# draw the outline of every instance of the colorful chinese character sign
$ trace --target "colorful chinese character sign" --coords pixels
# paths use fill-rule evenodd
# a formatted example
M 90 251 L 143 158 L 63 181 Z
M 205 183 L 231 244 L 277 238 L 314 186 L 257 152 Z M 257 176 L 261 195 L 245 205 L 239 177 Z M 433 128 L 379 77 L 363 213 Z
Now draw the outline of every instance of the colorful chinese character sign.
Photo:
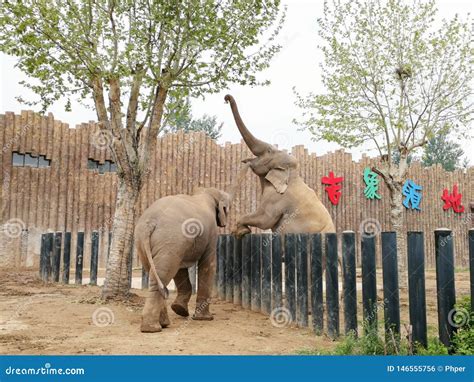
M 381 199 L 381 196 L 377 194 L 378 189 L 380 180 L 377 178 L 377 174 L 374 172 L 368 167 L 364 169 L 364 171 L 363 178 L 366 185 L 364 192 L 365 197 L 368 199 L 375 199 L 373 198 Z
M 331 202 L 333 205 L 337 205 L 339 201 L 341 194 L 340 190 L 342 186 L 338 183 L 340 183 L 345 179 L 342 177 L 334 177 L 334 174 L 331 170 L 328 177 L 322 177 L 321 181 L 323 182 L 321 183 L 328 185 L 325 189 Z
M 421 210 L 419 206 L 422 198 L 422 194 L 418 192 L 422 190 L 422 186 L 418 185 L 412 180 L 408 179 L 403 186 L 402 190 L 402 194 L 406 197 L 403 202 L 403 205 L 408 209 L 414 209 Z
M 447 210 L 451 208 L 457 213 L 461 213 L 464 212 L 464 207 L 461 203 L 462 195 L 461 193 L 458 193 L 458 189 L 457 185 L 453 185 L 453 193 L 449 194 L 448 188 L 443 190 L 443 194 L 441 198 L 445 203 L 443 207 L 443 210 Z

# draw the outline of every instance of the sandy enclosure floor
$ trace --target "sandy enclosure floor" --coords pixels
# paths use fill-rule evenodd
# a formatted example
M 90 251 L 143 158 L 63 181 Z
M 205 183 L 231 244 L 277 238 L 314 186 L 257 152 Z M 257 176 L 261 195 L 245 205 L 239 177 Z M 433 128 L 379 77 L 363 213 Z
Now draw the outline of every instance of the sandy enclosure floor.
M 44 283 L 37 278 L 37 271 L 29 270 L 12 271 L 0 269 L 0 354 L 294 354 L 299 350 L 307 349 L 330 350 L 337 344 L 326 336 L 315 336 L 311 330 L 293 327 L 275 328 L 267 316 L 246 310 L 227 302 L 213 300 L 211 307 L 214 318 L 212 322 L 195 321 L 178 316 L 169 308 L 171 325 L 160 333 L 144 334 L 139 331 L 145 291 L 133 288 L 131 297 L 126 301 L 115 301 L 104 303 L 100 300 L 100 287 L 85 285 L 81 286 Z M 437 305 L 435 272 L 430 270 L 426 272 L 426 295 L 428 334 L 437 337 Z M 457 298 L 469 294 L 469 271 L 455 273 L 456 292 Z M 402 290 L 400 294 L 401 319 L 404 324 L 409 323 L 408 299 L 407 290 Z M 358 318 L 360 323 L 362 319 L 361 294 L 358 290 Z M 379 325 L 382 328 L 383 308 L 378 311 Z M 382 274 L 377 271 L 377 286 L 382 286 Z M 340 329 L 343 334 L 343 313 L 341 308 L 340 315 Z M 112 316 L 114 322 L 106 326 L 99 326 L 94 323 L 110 322 Z M 383 302 L 383 291 L 378 289 L 378 301 Z M 194 295 L 190 305 L 190 312 L 194 307 Z M 358 269 L 358 283 L 362 280 Z M 175 298 L 171 295 L 167 305 Z
M 143 306 L 145 291 L 139 290 L 131 290 L 135 294 L 126 302 L 115 301 L 104 304 L 99 299 L 100 287 L 53 284 L 45 284 L 37 278 L 36 272 L 25 270 L 16 272 L 0 270 L 0 354 L 293 354 L 298 350 L 312 348 L 331 348 L 336 344 L 325 336 L 317 337 L 310 330 L 290 327 L 277 328 L 272 325 L 269 318 L 261 314 L 248 311 L 227 302 L 213 301 L 211 308 L 215 318 L 210 322 L 202 322 L 181 318 L 169 309 L 171 326 L 159 333 L 144 334 L 139 331 L 141 310 Z M 107 326 L 99 327 L 92 322 L 95 311 L 98 323 L 105 322 L 113 314 L 114 322 Z M 193 297 L 190 308 L 195 308 Z M 171 296 L 168 305 L 175 297 Z

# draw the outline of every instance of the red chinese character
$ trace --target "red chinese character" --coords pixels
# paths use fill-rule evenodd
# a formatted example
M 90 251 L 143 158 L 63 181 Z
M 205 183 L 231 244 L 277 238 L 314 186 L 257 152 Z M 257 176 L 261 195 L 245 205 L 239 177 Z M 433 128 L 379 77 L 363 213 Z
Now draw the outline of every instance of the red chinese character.
M 344 179 L 343 177 L 334 177 L 334 174 L 331 170 L 329 173 L 329 177 L 322 177 L 321 181 L 323 182 L 321 183 L 328 185 L 325 189 L 331 202 L 333 205 L 337 205 L 339 201 L 340 197 L 342 193 L 338 190 L 340 190 L 342 186 L 337 183 L 341 183 Z
M 447 210 L 451 208 L 453 208 L 454 212 L 459 213 L 465 212 L 464 211 L 464 207 L 461 203 L 462 195 L 461 193 L 458 193 L 458 189 L 457 185 L 453 185 L 453 193 L 449 194 L 448 188 L 443 190 L 443 194 L 441 198 L 445 203 L 443 207 L 443 210 Z

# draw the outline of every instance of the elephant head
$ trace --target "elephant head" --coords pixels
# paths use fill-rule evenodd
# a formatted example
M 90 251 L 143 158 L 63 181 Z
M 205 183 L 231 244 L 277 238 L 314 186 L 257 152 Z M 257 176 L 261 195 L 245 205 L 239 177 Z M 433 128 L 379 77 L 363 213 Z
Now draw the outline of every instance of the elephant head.
M 215 188 L 198 188 L 195 194 L 204 193 L 208 194 L 214 199 L 216 208 L 216 222 L 219 227 L 225 227 L 226 225 L 231 203 L 232 203 L 230 195 L 227 193 L 219 190 Z
M 298 164 L 296 158 L 284 151 L 279 149 L 272 145 L 256 138 L 246 127 L 241 118 L 234 98 L 230 95 L 225 95 L 225 101 L 230 104 L 233 115 L 237 126 L 246 144 L 255 157 L 246 159 L 243 162 L 248 164 L 256 175 L 272 184 L 278 193 L 285 193 L 292 174 L 297 168 Z

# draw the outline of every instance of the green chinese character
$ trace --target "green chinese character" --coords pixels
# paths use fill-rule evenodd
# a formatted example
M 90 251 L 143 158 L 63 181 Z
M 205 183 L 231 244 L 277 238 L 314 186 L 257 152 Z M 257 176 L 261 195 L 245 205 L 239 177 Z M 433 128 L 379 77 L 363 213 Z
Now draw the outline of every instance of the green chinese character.
M 378 188 L 378 186 L 380 181 L 381 180 L 377 179 L 377 175 L 375 172 L 371 171 L 369 167 L 368 167 L 364 169 L 364 173 L 363 178 L 366 185 L 366 187 L 364 191 L 364 195 L 365 195 L 367 199 L 375 199 L 373 198 L 381 199 L 381 196 L 377 194 Z

